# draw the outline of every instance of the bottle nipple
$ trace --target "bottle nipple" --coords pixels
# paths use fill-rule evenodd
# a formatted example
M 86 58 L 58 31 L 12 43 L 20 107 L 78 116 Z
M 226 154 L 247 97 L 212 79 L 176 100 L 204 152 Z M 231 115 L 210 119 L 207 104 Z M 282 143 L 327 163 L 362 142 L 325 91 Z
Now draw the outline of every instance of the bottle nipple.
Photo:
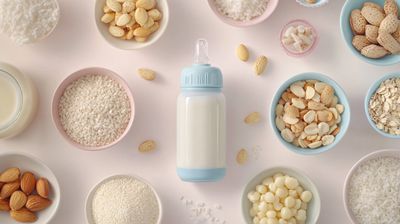
M 208 51 L 208 45 L 207 40 L 203 39 L 198 39 L 196 43 L 195 55 L 194 60 L 194 64 L 209 64 Z

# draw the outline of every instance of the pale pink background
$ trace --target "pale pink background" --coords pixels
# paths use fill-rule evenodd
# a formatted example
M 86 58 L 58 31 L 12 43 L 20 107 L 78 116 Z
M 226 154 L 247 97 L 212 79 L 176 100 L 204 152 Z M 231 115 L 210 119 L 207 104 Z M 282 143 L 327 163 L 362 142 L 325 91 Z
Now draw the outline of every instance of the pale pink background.
M 1 151 L 21 151 L 30 153 L 42 159 L 54 171 L 60 182 L 62 193 L 61 207 L 58 214 L 52 223 L 56 224 L 85 223 L 84 207 L 86 195 L 97 182 L 112 174 L 137 174 L 150 181 L 160 193 L 165 208 L 163 224 L 189 224 L 188 212 L 179 200 L 182 195 L 212 204 L 218 203 L 223 206 L 222 216 L 231 224 L 243 223 L 240 210 L 241 189 L 249 179 L 260 171 L 271 166 L 282 165 L 295 167 L 307 173 L 319 188 L 322 199 L 320 224 L 349 224 L 342 203 L 342 187 L 346 173 L 355 162 L 364 155 L 377 149 L 397 147 L 398 141 L 383 138 L 369 127 L 363 111 L 363 100 L 368 87 L 383 74 L 399 70 L 399 66 L 378 67 L 362 62 L 348 50 L 341 38 L 339 26 L 339 15 L 344 0 L 333 0 L 326 6 L 316 9 L 308 9 L 300 6 L 293 0 L 282 0 L 274 14 L 265 22 L 254 27 L 244 29 L 231 27 L 219 21 L 209 8 L 205 0 L 170 0 L 171 21 L 165 35 L 154 46 L 138 51 L 123 51 L 115 49 L 108 45 L 97 32 L 93 16 L 94 1 L 60 0 L 62 15 L 58 28 L 49 38 L 37 44 L 18 47 L 4 37 L 0 37 L 0 61 L 12 63 L 33 79 L 39 88 L 41 102 L 37 118 L 26 132 L 15 138 L 0 142 Z M 176 97 L 179 92 L 179 75 L 183 66 L 191 65 L 194 41 L 200 37 L 208 38 L 212 63 L 219 66 L 224 73 L 228 112 L 228 176 L 219 183 L 193 184 L 180 182 L 175 173 L 175 107 Z M 273 93 L 280 84 L 293 75 L 308 71 L 326 73 L 340 83 L 349 96 L 352 107 L 352 119 L 348 133 L 337 147 L 326 153 L 318 156 L 300 156 L 286 150 L 274 135 L 264 115 L 261 125 L 247 126 L 241 121 L 249 112 L 258 111 L 266 116 Z M 102 66 L 113 70 L 126 79 L 132 89 L 136 102 L 136 118 L 132 130 L 121 143 L 109 150 L 100 152 L 85 152 L 70 146 L 60 135 L 52 124 L 50 106 L 53 92 L 62 79 L 74 71 L 90 66 Z M 278 38 L 281 27 L 292 19 L 305 19 L 311 22 L 320 33 L 320 42 L 313 54 L 303 59 L 290 58 L 281 50 Z M 269 67 L 263 76 L 257 77 L 252 73 L 251 63 L 241 63 L 235 56 L 235 47 L 242 42 L 249 46 L 251 53 L 250 61 L 254 60 L 256 55 L 265 54 L 270 58 Z M 258 145 L 263 149 L 258 160 L 253 160 L 242 168 L 235 163 L 236 152 L 243 147 L 250 149 Z M 137 150 L 138 143 L 147 139 L 156 139 L 159 150 L 151 154 L 140 154 Z M 157 71 L 159 77 L 153 82 L 148 82 L 135 75 L 138 67 L 149 67 Z

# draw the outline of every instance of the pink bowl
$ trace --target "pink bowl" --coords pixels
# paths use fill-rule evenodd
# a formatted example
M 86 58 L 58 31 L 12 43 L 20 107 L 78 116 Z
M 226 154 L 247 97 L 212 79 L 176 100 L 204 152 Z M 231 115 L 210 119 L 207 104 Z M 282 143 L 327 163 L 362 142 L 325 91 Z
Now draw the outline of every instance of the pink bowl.
M 70 75 L 62 81 L 56 90 L 53 97 L 52 106 L 52 116 L 53 122 L 56 127 L 60 133 L 68 142 L 76 147 L 84 150 L 93 151 L 97 151 L 105 149 L 110 147 L 116 144 L 124 138 L 130 129 L 132 125 L 134 118 L 135 112 L 135 108 L 134 99 L 132 93 L 127 84 L 121 77 L 114 72 L 110 70 L 104 68 L 96 67 L 86 68 L 78 71 Z M 131 108 L 131 116 L 128 124 L 123 134 L 117 139 L 113 142 L 109 144 L 101 146 L 94 147 L 88 146 L 83 145 L 72 140 L 65 131 L 60 121 L 58 107 L 60 99 L 64 92 L 67 87 L 74 81 L 84 76 L 91 74 L 105 75 L 119 83 L 125 91 L 129 99 Z
M 221 20 L 227 24 L 237 27 L 246 27 L 255 25 L 260 23 L 267 19 L 275 10 L 279 2 L 279 0 L 269 0 L 268 6 L 263 14 L 263 15 L 254 18 L 248 21 L 241 21 L 232 19 L 224 15 L 218 10 L 214 0 L 208 0 L 208 4 L 212 10 Z
M 319 39 L 318 33 L 317 32 L 315 28 L 308 22 L 304 20 L 299 19 L 291 21 L 284 26 L 281 31 L 280 36 L 280 40 L 279 40 L 282 47 L 289 56 L 298 57 L 302 57 L 310 54 L 316 47 L 318 43 Z M 289 49 L 282 43 L 282 41 L 285 31 L 291 26 L 299 26 L 297 25 L 302 25 L 306 26 L 311 27 L 311 28 L 313 32 L 313 36 L 314 40 L 312 44 L 306 51 L 302 52 L 296 52 Z
M 363 157 L 351 168 L 346 177 L 343 189 L 343 199 L 345 210 L 348 216 L 353 224 L 359 224 L 355 216 L 351 210 L 349 203 L 349 187 L 351 179 L 354 173 L 359 167 L 367 162 L 367 161 L 383 157 L 391 157 L 400 158 L 400 150 L 396 149 L 385 149 L 377 151 L 376 151 L 369 154 Z

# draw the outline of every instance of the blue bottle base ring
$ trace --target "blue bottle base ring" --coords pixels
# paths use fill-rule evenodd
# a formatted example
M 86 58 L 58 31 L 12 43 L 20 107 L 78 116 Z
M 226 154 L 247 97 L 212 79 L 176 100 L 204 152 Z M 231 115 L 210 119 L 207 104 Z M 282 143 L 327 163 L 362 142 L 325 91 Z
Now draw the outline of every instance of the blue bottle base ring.
M 193 169 L 177 168 L 177 173 L 181 180 L 188 182 L 211 182 L 220 180 L 224 177 L 226 173 L 226 169 L 225 168 L 207 169 Z

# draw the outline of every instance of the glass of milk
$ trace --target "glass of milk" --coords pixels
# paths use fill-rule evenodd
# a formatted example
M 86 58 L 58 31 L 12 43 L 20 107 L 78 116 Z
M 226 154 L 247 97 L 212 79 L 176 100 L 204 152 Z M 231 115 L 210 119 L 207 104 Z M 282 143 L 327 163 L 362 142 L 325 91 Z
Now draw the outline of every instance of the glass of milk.
M 13 137 L 23 131 L 31 122 L 37 109 L 38 102 L 36 89 L 31 80 L 20 72 L 14 67 L 4 63 L 0 63 L 0 139 Z
M 201 39 L 197 41 L 195 60 L 194 64 L 190 67 L 186 68 L 182 71 L 181 82 L 181 92 L 177 100 L 177 172 L 179 177 L 184 181 L 195 182 L 216 181 L 221 179 L 225 176 L 226 158 L 226 111 L 225 98 L 222 92 L 223 80 L 221 72 L 218 68 L 210 66 L 208 62 L 208 48 L 206 40 Z

